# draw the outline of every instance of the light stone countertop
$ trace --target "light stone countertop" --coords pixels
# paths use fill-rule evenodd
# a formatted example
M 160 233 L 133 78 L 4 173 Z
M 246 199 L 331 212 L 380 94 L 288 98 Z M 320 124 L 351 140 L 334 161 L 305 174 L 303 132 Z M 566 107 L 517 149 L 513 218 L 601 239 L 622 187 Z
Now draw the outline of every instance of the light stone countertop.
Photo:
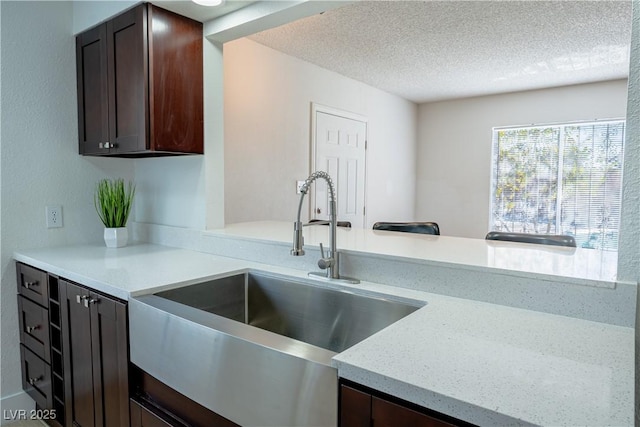
M 481 270 L 486 269 L 505 271 L 527 277 L 546 278 L 603 287 L 614 287 L 617 276 L 617 252 L 578 248 L 496 241 L 458 237 L 425 235 L 412 233 L 401 233 L 366 229 L 337 227 L 337 245 L 340 251 L 346 252 L 351 251 L 380 256 L 390 256 L 424 262 L 455 265 L 460 268 Z M 213 235 L 292 244 L 293 223 L 280 221 L 258 221 L 225 225 L 224 229 L 210 230 L 204 233 Z M 317 246 L 322 242 L 327 246 L 327 228 L 322 226 L 307 226 L 303 231 L 305 245 Z
M 388 295 L 427 301 L 426 306 L 367 339 L 334 357 L 334 364 L 342 377 L 446 414 L 481 425 L 502 425 L 529 424 L 546 425 L 633 426 L 634 370 L 634 329 L 372 283 L 364 283 L 345 287 L 359 293 Z M 305 277 L 307 272 L 151 244 L 135 244 L 113 250 L 97 244 L 17 251 L 14 255 L 15 259 L 120 298 L 125 299 L 252 269 Z

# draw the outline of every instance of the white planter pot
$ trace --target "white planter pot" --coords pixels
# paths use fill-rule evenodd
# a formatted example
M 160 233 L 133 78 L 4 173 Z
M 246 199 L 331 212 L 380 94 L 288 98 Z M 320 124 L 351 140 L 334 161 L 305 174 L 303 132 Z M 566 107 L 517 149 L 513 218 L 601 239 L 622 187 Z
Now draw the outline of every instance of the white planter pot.
M 128 231 L 126 227 L 121 227 L 117 228 L 104 228 L 104 240 L 107 247 L 113 248 L 122 247 L 126 246 L 128 239 Z

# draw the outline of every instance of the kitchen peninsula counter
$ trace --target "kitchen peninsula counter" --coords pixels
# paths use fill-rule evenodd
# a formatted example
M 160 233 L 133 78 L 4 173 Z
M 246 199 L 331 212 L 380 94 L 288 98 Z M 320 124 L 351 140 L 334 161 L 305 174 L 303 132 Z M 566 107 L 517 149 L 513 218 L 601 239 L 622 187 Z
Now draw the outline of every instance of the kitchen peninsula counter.
M 617 252 L 555 246 L 530 244 L 457 237 L 383 231 L 366 229 L 337 227 L 338 249 L 342 251 L 365 253 L 370 255 L 387 256 L 418 262 L 454 265 L 459 268 L 480 270 L 489 269 L 527 277 L 548 277 L 556 280 L 582 283 L 594 286 L 613 287 L 617 277 Z M 224 229 L 206 231 L 209 234 L 243 239 L 262 240 L 292 245 L 293 223 L 278 221 L 259 221 L 226 225 Z M 317 247 L 321 242 L 327 245 L 327 228 L 322 226 L 306 226 L 303 231 L 305 245 Z
M 354 292 L 427 302 L 426 306 L 358 344 L 335 356 L 333 362 L 341 377 L 458 418 L 481 425 L 633 425 L 634 332 L 633 328 L 545 313 L 381 284 L 364 280 L 361 284 L 337 286 Z M 155 244 L 133 244 L 124 248 L 112 249 L 96 244 L 17 251 L 13 256 L 17 260 L 120 298 L 125 299 L 251 270 L 259 270 L 306 279 L 306 271 Z M 324 282 L 312 282 L 325 287 Z

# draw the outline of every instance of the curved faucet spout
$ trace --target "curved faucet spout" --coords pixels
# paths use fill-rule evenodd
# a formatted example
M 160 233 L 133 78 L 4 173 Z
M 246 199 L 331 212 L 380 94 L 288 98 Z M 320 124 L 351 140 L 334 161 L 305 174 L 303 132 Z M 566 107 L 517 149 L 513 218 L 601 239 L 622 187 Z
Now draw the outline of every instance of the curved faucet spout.
M 300 190 L 301 195 L 298 207 L 297 222 L 300 222 L 301 215 L 301 211 L 304 197 L 308 192 L 312 183 L 317 179 L 320 178 L 324 179 L 327 183 L 329 191 L 329 199 L 330 205 L 333 201 L 334 208 L 336 199 L 335 195 L 335 191 L 332 179 L 328 173 L 323 171 L 316 171 L 309 176 L 305 181 L 301 187 Z
M 296 222 L 294 224 L 294 230 L 293 247 L 290 252 L 293 256 L 300 256 L 305 254 L 303 247 L 304 241 L 302 233 L 303 227 L 301 220 L 301 213 L 304 197 L 308 192 L 312 183 L 319 178 L 324 179 L 327 183 L 329 192 L 330 216 L 329 224 L 330 228 L 329 257 L 332 257 L 335 249 L 336 219 L 335 221 L 336 207 L 335 191 L 332 179 L 328 173 L 323 171 L 316 171 L 309 176 L 301 187 L 299 192 L 301 193 L 299 202 Z

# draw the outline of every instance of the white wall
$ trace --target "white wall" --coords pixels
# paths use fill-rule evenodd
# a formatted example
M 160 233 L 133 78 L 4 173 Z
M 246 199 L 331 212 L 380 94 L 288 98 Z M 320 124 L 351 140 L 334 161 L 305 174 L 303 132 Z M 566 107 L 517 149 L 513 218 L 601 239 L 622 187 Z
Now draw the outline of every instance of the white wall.
M 24 408 L 21 389 L 15 266 L 11 256 L 16 249 L 101 241 L 103 229 L 93 206 L 93 193 L 95 184 L 100 178 L 109 177 L 133 178 L 133 164 L 132 160 L 87 158 L 78 155 L 75 53 L 75 45 L 72 33 L 72 6 L 70 2 L 2 2 L 1 7 L 1 124 L 2 153 L 0 170 L 2 184 L 1 201 L 1 335 L 1 397 L 3 410 Z M 45 229 L 45 205 L 62 204 L 64 228 Z
M 271 49 L 245 38 L 224 44 L 225 222 L 230 223 L 258 220 L 295 220 L 299 197 L 295 192 L 295 181 L 305 179 L 310 173 L 310 156 L 311 106 L 312 102 L 362 115 L 368 118 L 367 187 L 366 203 L 368 228 L 376 220 L 413 220 L 415 176 L 416 104 Z
M 489 217 L 492 127 L 502 126 L 625 117 L 627 93 L 627 80 L 618 80 L 607 82 L 438 102 L 419 105 L 418 134 L 418 161 L 416 199 L 416 219 L 439 222 L 442 234 L 461 237 L 484 238 L 488 230 Z
M 623 201 L 620 240 L 619 245 L 618 276 L 640 284 L 640 65 L 631 66 L 629 78 L 629 91 L 627 111 L 627 124 L 623 186 Z M 640 291 L 636 299 L 635 350 L 635 425 L 640 427 Z M 633 27 L 630 64 L 640 64 L 640 1 L 634 0 L 633 5 Z
M 83 0 L 79 1 L 73 1 L 73 13 L 72 30 L 73 34 L 77 34 L 129 8 L 138 3 L 138 1 L 124 0 L 113 1 L 97 0 Z
M 628 97 L 624 172 L 623 179 L 623 200 L 621 216 L 619 251 L 618 276 L 627 280 L 640 281 L 640 64 L 640 41 L 640 1 L 633 1 L 633 29 L 630 59 L 632 66 L 630 71 Z

